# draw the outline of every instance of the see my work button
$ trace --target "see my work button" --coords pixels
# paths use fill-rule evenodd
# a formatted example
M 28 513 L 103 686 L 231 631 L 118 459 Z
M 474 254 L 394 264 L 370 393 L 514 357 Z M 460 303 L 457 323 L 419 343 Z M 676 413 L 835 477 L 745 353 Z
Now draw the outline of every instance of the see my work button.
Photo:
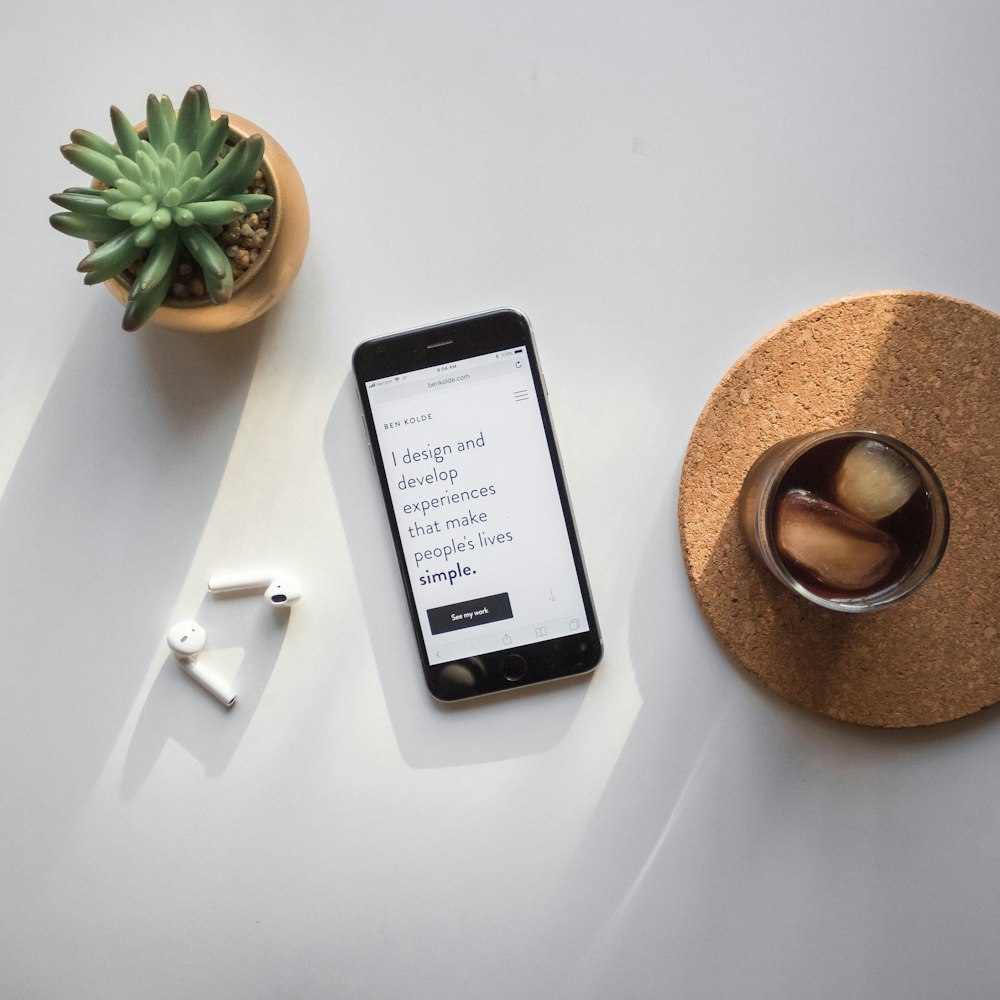
M 508 593 L 494 595 L 426 610 L 432 634 L 438 634 L 512 618 L 512 612 Z

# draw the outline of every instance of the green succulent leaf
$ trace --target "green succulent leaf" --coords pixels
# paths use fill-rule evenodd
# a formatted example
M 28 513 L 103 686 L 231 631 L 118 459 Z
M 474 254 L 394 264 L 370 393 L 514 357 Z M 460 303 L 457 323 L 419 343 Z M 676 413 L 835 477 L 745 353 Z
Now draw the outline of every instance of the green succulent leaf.
M 50 218 L 50 224 L 58 231 L 70 236 L 95 242 L 103 242 L 127 230 L 128 225 L 111 218 L 87 215 L 73 211 L 52 214 Z
M 240 192 L 249 185 L 261 163 L 264 145 L 261 135 L 254 135 L 240 140 L 231 151 L 205 178 L 207 187 L 206 196 L 211 198 L 224 197 Z
M 161 187 L 161 180 L 158 160 L 148 154 L 145 149 L 140 148 L 136 153 L 135 162 L 139 170 L 141 178 L 141 182 L 145 185 L 151 185 L 155 187 Z
M 262 194 L 248 194 L 244 193 L 231 195 L 229 200 L 240 203 L 243 207 L 245 214 L 253 212 L 260 212 L 271 207 L 273 203 L 273 196 Z
M 146 248 L 153 246 L 160 236 L 160 232 L 150 219 L 136 231 L 135 240 L 137 247 Z
M 203 225 L 224 226 L 244 215 L 246 211 L 243 205 L 234 200 L 230 201 L 219 201 L 191 202 L 184 206 L 191 214 L 194 221 Z
M 148 193 L 143 185 L 138 184 L 120 175 L 114 183 L 115 188 L 128 198 L 132 200 L 142 200 L 143 196 Z
M 121 154 L 133 160 L 139 148 L 140 139 L 137 132 L 129 120 L 119 108 L 112 106 L 110 112 L 113 131 Z
M 116 259 L 112 259 L 106 262 L 101 266 L 85 273 L 84 278 L 84 284 L 90 286 L 102 283 L 118 276 L 127 268 L 134 264 L 136 253 L 132 253 L 131 259 L 120 265 Z
M 170 288 L 171 281 L 169 272 L 161 281 L 141 294 L 136 294 L 134 298 L 130 295 L 126 303 L 122 324 L 123 329 L 130 332 L 134 332 L 143 326 L 164 301 Z
M 71 142 L 91 150 L 112 159 L 120 152 L 113 145 L 94 133 L 83 129 L 76 129 L 70 134 Z
M 206 275 L 211 274 L 216 277 L 221 278 L 225 276 L 226 269 L 230 268 L 229 261 L 222 249 L 203 226 L 198 223 L 180 232 L 181 238 Z
M 207 294 L 214 304 L 223 305 L 231 300 L 233 292 L 233 278 L 231 264 L 227 257 L 224 277 L 219 278 L 209 272 L 204 272 L 204 277 Z
M 229 120 L 227 115 L 220 115 L 211 125 L 207 131 L 200 137 L 197 149 L 204 165 L 214 164 L 226 143 L 229 133 Z
M 204 93 L 203 88 L 191 87 L 184 95 L 177 116 L 175 135 L 175 140 L 184 152 L 196 150 L 202 121 L 201 115 L 202 107 L 199 90 Z
M 144 203 L 141 199 L 135 199 L 122 201 L 107 207 L 107 214 L 110 218 L 127 222 L 142 208 Z
M 139 149 L 145 152 L 153 162 L 158 162 L 162 153 L 156 148 L 152 144 L 147 138 L 141 138 L 139 144 Z
M 206 184 L 204 179 L 200 177 L 192 177 L 183 182 L 179 189 L 180 203 L 185 203 L 198 200 L 204 200 L 206 188 Z
M 144 262 L 130 291 L 130 299 L 146 294 L 166 278 L 171 279 L 179 251 L 180 243 L 177 230 L 172 229 L 156 242 Z
M 223 305 L 231 300 L 233 292 L 233 281 L 229 267 L 230 276 L 226 279 L 216 281 L 212 276 L 205 276 L 206 290 L 212 302 L 218 305 Z
M 198 83 L 189 88 L 196 95 L 198 108 L 198 135 L 199 141 L 211 127 L 212 123 L 210 102 L 205 88 Z
M 50 200 L 61 208 L 87 216 L 107 216 L 107 205 L 96 190 L 90 189 L 79 189 L 74 191 L 69 190 L 50 196 Z
M 144 175 L 142 170 L 137 162 L 121 154 L 116 154 L 114 157 L 115 166 L 119 169 L 120 175 L 138 184 L 146 183 L 149 180 Z
M 176 166 L 172 159 L 165 156 L 160 158 L 158 165 L 161 185 L 167 189 L 178 186 L 178 174 Z
M 181 183 L 193 177 L 201 178 L 202 172 L 202 159 L 200 153 L 196 150 L 192 150 L 184 159 L 179 168 L 178 173 L 178 179 Z
M 77 270 L 85 273 L 114 266 L 112 273 L 118 273 L 130 264 L 136 256 L 135 230 L 128 228 L 117 235 L 100 244 L 78 264 Z
M 108 157 L 101 153 L 77 144 L 69 144 L 61 147 L 61 151 L 64 157 L 73 165 L 106 184 L 113 185 L 120 174 L 112 158 Z
M 97 285 L 117 276 L 121 272 L 108 270 L 106 273 L 98 270 L 85 273 L 83 280 L 86 286 L 92 286 Z
M 147 129 L 150 143 L 157 150 L 161 152 L 173 141 L 176 127 L 176 116 L 170 99 L 165 95 L 159 99 L 151 93 L 147 99 Z
M 129 199 L 126 195 L 116 188 L 101 189 L 98 194 L 106 204 L 110 206 Z
M 182 164 L 183 156 L 179 145 L 175 142 L 170 142 L 163 151 L 162 156 L 168 159 L 173 165 L 175 170 L 179 170 Z
M 145 226 L 152 221 L 153 216 L 157 209 L 157 204 L 151 200 L 142 204 L 131 216 L 128 221 L 133 227 L 140 228 Z
M 196 224 L 180 231 L 181 238 L 196 261 L 202 269 L 207 291 L 211 300 L 217 304 L 223 304 L 231 299 L 233 283 L 232 267 L 229 259 L 203 226 Z

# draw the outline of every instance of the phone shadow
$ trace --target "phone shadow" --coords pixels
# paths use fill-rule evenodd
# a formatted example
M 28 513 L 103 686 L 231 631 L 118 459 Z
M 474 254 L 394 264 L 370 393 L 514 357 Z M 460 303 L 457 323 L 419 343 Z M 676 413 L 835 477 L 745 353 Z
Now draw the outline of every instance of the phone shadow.
M 574 721 L 587 691 L 587 677 L 545 684 L 542 689 L 524 688 L 458 704 L 435 702 L 425 687 L 380 492 L 366 443 L 366 433 L 350 371 L 336 398 L 324 436 L 324 453 L 346 536 L 348 549 L 385 702 L 402 759 L 412 768 L 435 768 L 504 760 L 543 752 L 557 746 Z

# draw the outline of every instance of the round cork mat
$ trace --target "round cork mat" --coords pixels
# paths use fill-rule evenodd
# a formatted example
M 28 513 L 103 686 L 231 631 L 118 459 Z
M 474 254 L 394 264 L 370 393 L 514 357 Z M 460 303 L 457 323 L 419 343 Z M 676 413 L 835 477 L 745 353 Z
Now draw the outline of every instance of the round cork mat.
M 689 577 L 704 615 L 730 656 L 777 694 L 802 708 L 839 720 L 881 727 L 918 726 L 958 719 L 1000 700 L 1000 315 L 940 295 L 903 291 L 862 294 L 827 303 L 789 320 L 761 340 L 740 358 L 713 392 L 694 429 L 682 469 L 679 499 L 680 540 Z M 846 614 L 817 607 L 784 588 L 752 558 L 736 523 L 736 502 L 744 476 L 760 452 L 791 435 L 831 427 L 857 427 L 885 432 L 912 445 L 934 466 L 947 492 L 952 517 L 948 549 L 935 575 L 918 592 L 890 609 L 868 614 Z

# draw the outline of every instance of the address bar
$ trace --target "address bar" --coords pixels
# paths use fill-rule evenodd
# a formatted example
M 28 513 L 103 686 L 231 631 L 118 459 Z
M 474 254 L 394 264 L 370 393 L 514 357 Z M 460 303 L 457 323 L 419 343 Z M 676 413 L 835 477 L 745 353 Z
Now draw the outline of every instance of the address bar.
M 436 372 L 426 369 L 421 372 L 400 377 L 400 381 L 369 388 L 369 392 L 373 402 L 388 402 L 430 392 L 436 392 L 508 375 L 513 376 L 525 370 L 525 360 L 513 357 L 489 362 L 472 368 L 463 370 Z

